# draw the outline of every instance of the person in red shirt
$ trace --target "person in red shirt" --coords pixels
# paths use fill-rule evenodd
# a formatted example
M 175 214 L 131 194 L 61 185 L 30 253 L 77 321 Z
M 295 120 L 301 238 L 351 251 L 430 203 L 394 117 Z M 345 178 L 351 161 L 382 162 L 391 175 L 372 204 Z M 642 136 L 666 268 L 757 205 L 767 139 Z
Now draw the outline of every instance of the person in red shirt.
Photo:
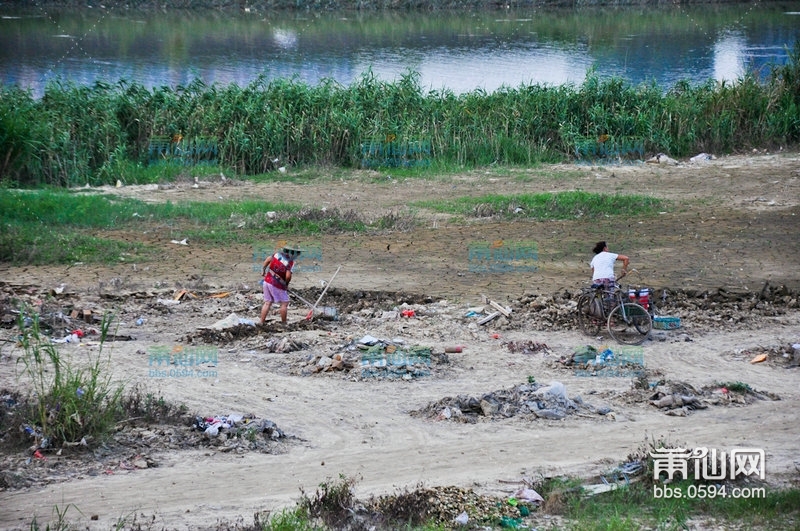
M 289 303 L 288 288 L 292 278 L 292 272 L 296 258 L 300 255 L 301 251 L 292 247 L 287 246 L 270 256 L 266 257 L 262 266 L 262 273 L 264 277 L 263 288 L 264 303 L 260 316 L 260 324 L 264 323 L 273 303 L 278 303 L 281 321 L 286 324 Z

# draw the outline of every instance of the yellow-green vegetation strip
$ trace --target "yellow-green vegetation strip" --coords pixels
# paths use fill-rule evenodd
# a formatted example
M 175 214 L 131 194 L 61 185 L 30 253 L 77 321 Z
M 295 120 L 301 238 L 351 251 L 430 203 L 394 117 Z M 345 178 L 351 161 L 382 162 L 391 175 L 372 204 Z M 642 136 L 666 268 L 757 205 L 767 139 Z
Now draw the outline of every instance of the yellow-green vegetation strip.
M 666 209 L 670 205 L 665 200 L 643 195 L 600 194 L 578 191 L 566 192 L 505 195 L 490 194 L 474 197 L 462 197 L 445 200 L 431 200 L 416 202 L 415 206 L 437 212 L 461 215 L 468 217 L 489 217 L 494 216 L 546 220 L 551 219 L 564 220 L 586 218 L 598 218 L 612 216 L 649 216 Z

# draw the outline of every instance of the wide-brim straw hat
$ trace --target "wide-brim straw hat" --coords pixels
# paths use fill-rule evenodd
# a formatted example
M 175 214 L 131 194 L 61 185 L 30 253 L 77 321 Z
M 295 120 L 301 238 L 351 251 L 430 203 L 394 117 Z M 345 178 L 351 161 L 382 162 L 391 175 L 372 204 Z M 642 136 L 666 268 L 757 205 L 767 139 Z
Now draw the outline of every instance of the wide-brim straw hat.
M 302 251 L 299 247 L 292 245 L 286 245 L 282 247 L 282 252 L 288 255 L 296 256 L 300 255 Z

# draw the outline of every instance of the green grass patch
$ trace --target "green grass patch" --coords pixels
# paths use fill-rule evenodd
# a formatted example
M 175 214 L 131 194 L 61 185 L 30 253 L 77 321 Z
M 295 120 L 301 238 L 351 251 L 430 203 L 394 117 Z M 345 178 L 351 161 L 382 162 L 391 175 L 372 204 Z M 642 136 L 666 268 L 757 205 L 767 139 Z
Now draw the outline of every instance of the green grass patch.
M 615 216 L 649 216 L 666 209 L 667 201 L 643 195 L 619 195 L 601 194 L 578 191 L 567 192 L 509 195 L 490 194 L 477 197 L 462 197 L 450 200 L 435 200 L 416 202 L 415 206 L 439 212 L 470 217 L 493 217 L 522 218 L 543 220 L 552 219 L 563 220 L 587 218 L 591 219 Z
M 37 223 L 45 227 L 55 228 L 64 226 L 107 229 L 128 228 L 144 221 L 152 221 L 160 223 L 179 220 L 192 221 L 203 224 L 216 224 L 229 221 L 237 216 L 265 216 L 268 211 L 289 213 L 299 211 L 301 207 L 283 203 L 271 203 L 266 201 L 147 203 L 136 199 L 49 190 L 29 191 L 16 191 L 5 189 L 0 191 L 0 223 Z
M 716 497 L 687 496 L 690 484 L 701 492 L 713 492 L 709 490 L 702 490 L 699 485 L 687 481 L 669 485 L 674 489 L 681 489 L 683 497 L 655 498 L 652 485 L 642 483 L 620 488 L 610 492 L 590 497 L 575 496 L 566 503 L 562 514 L 570 523 L 565 529 L 582 531 L 605 530 L 633 531 L 645 528 L 671 530 L 687 529 L 690 520 L 706 520 L 715 522 L 715 526 L 735 525 L 737 529 L 793 529 L 800 515 L 800 489 L 777 490 L 766 487 L 738 485 L 726 485 L 726 497 L 719 495 L 720 490 L 715 487 Z M 732 496 L 735 491 L 739 497 Z
M 249 244 L 262 240 L 265 235 L 309 235 L 376 230 L 406 230 L 414 225 L 413 215 L 390 214 L 375 220 L 366 219 L 356 210 L 343 211 L 336 209 L 302 208 L 297 205 L 259 201 L 148 203 L 134 199 L 51 190 L 23 191 L 0 189 L 0 261 L 15 264 L 109 263 L 121 261 L 146 261 L 157 250 L 140 243 L 117 240 L 110 231 L 169 231 L 170 237 L 217 246 L 239 243 Z
M 79 262 L 111 264 L 126 261 L 146 261 L 155 250 L 139 242 L 129 242 L 87 234 L 84 229 L 49 229 L 40 224 L 3 223 L 3 232 L 0 236 L 0 262 L 37 265 L 52 264 L 68 264 Z

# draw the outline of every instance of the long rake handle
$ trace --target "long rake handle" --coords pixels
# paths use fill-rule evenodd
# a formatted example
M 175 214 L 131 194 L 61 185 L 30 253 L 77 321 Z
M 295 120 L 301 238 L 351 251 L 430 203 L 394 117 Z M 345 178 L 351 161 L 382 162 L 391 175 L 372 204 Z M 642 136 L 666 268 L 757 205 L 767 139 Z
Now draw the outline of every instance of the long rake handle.
M 336 271 L 333 275 L 330 280 L 326 285 L 316 302 L 314 304 L 313 309 L 316 309 L 316 307 L 319 303 L 325 294 L 327 290 L 338 273 L 341 268 L 341 266 L 339 266 Z

